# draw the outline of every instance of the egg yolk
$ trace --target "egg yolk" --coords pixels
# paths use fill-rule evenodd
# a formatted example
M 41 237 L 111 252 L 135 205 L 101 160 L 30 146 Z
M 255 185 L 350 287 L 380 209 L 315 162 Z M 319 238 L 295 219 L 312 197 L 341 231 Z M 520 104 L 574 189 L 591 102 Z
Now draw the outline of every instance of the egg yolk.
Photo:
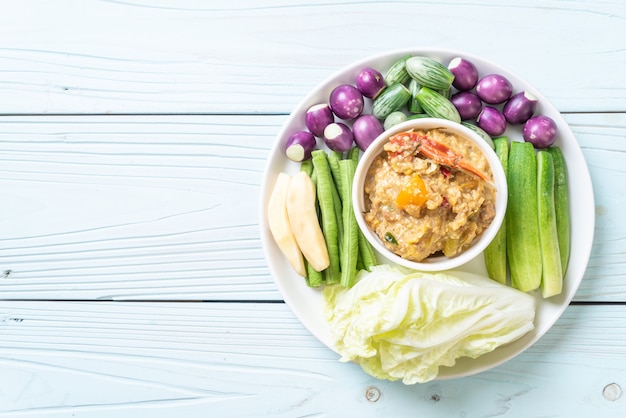
M 428 199 L 428 191 L 422 178 L 418 174 L 414 174 L 407 185 L 401 189 L 396 198 L 396 203 L 400 208 L 404 208 L 410 205 L 422 206 Z

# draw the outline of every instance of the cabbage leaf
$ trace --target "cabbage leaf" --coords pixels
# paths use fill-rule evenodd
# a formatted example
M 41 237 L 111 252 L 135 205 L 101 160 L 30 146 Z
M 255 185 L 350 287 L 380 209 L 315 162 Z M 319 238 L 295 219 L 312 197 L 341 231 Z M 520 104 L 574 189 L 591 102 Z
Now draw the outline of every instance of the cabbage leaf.
M 354 361 L 367 373 L 379 379 L 401 380 L 406 384 L 423 383 L 436 378 L 440 366 L 453 366 L 459 357 L 476 358 L 521 337 L 534 328 L 535 306 L 534 298 L 530 295 L 480 276 L 464 274 L 462 279 L 451 273 L 436 273 L 408 272 L 384 265 L 372 268 L 371 272 L 361 271 L 354 286 L 350 289 L 337 285 L 327 286 L 323 291 L 323 310 L 330 329 L 332 341 L 343 362 Z

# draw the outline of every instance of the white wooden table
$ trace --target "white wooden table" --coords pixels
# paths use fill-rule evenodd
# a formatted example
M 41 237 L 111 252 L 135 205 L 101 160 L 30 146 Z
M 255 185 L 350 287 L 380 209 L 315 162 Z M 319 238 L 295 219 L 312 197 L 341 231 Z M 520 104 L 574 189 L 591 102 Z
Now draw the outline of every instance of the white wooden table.
M 472 2 L 235 0 L 224 2 L 159 0 L 97 1 L 26 1 L 0 2 L 0 417 L 500 417 L 621 417 L 626 415 L 626 224 L 623 215 L 626 192 L 626 51 L 626 4 L 621 0 L 525 0 Z M 592 257 L 576 298 L 553 328 L 536 345 L 506 364 L 472 377 L 412 386 L 373 380 L 354 365 L 343 363 L 305 329 L 286 306 L 269 273 L 259 237 L 258 196 L 266 156 L 290 110 L 316 85 L 346 64 L 386 50 L 419 46 L 458 49 L 493 60 L 531 82 L 564 114 L 582 148 L 592 176 L 597 212 Z

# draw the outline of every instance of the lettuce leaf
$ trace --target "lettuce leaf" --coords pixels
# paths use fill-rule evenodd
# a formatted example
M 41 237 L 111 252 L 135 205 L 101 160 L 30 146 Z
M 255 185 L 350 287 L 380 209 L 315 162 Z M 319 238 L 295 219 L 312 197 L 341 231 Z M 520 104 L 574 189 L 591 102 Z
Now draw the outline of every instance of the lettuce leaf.
M 342 361 L 353 361 L 359 364 L 365 372 L 379 379 L 401 380 L 406 384 L 423 383 L 436 378 L 440 366 L 453 366 L 459 357 L 475 358 L 521 337 L 534 328 L 535 304 L 532 296 L 480 276 L 465 276 L 461 279 L 451 273 L 437 273 L 407 272 L 384 265 L 373 268 L 371 272 L 361 271 L 354 286 L 349 289 L 338 285 L 328 286 L 323 290 L 323 311 L 330 328 L 333 343 Z

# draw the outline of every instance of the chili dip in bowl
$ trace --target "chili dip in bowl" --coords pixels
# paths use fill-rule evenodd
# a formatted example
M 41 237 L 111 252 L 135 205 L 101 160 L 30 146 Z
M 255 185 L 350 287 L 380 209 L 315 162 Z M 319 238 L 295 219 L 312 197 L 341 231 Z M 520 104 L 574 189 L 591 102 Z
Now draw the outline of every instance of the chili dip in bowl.
M 365 151 L 356 169 L 353 187 L 354 211 L 360 228 L 368 240 L 383 257 L 394 263 L 411 269 L 425 271 L 441 271 L 458 267 L 479 256 L 493 239 L 503 222 L 507 203 L 507 185 L 504 170 L 490 144 L 474 132 L 458 123 L 441 119 L 421 118 L 400 123 L 382 133 Z

